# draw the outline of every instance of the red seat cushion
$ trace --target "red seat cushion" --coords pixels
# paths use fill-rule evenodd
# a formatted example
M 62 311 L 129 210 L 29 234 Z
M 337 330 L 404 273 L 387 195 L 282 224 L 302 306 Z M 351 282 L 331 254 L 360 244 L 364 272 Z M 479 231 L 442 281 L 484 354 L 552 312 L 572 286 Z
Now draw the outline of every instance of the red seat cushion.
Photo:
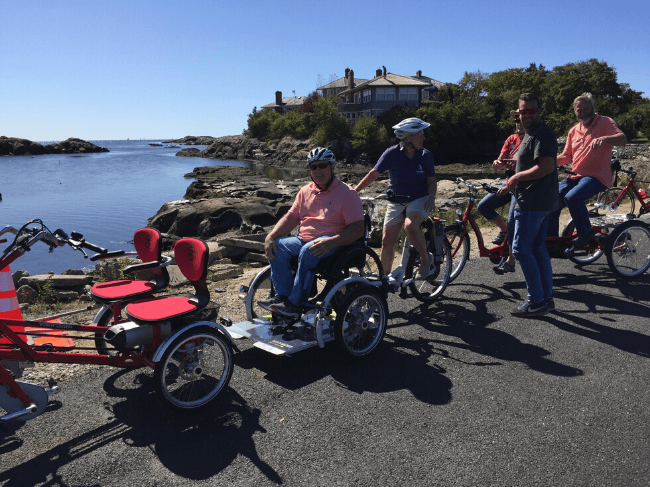
M 99 283 L 93 286 L 91 290 L 91 293 L 100 298 L 109 300 L 120 299 L 134 296 L 140 294 L 147 293 L 151 291 L 155 288 L 154 284 L 148 281 L 126 280 L 114 281 Z
M 126 309 L 127 313 L 132 319 L 146 321 L 162 321 L 194 311 L 198 308 L 197 303 L 189 298 L 177 297 L 169 296 L 171 297 L 154 297 L 137 301 L 128 305 Z

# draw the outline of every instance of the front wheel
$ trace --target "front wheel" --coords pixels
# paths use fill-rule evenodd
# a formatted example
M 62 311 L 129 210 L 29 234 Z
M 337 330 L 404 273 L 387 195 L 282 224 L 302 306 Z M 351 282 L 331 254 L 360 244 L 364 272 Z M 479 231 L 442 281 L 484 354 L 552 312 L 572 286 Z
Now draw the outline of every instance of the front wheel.
M 650 227 L 645 223 L 638 221 L 628 221 L 616 227 L 611 233 L 607 241 L 605 252 L 607 257 L 608 264 L 614 273 L 623 278 L 633 278 L 645 272 L 650 266 Z
M 334 326 L 335 338 L 340 349 L 347 355 L 353 358 L 359 358 L 368 355 L 375 349 L 382 339 L 386 330 L 388 314 L 388 307 L 385 298 L 378 289 L 368 285 L 360 285 L 351 290 L 343 296 L 336 309 L 336 318 Z
M 584 265 L 593 263 L 603 255 L 603 249 L 594 246 L 596 240 L 592 240 L 590 247 L 578 250 L 578 255 L 571 255 L 569 258 L 570 261 L 578 265 Z M 571 237 L 575 232 L 575 227 L 573 221 L 569 219 L 569 221 L 561 232 L 561 237 Z M 570 246 L 570 243 L 566 244 Z
M 405 272 L 405 279 L 413 278 L 412 282 L 409 284 L 409 288 L 415 298 L 422 302 L 432 302 L 439 298 L 443 293 L 450 281 L 452 265 L 451 251 L 449 243 L 446 238 L 443 238 L 443 260 L 436 268 L 435 272 L 426 278 L 422 280 L 416 272 L 420 264 L 420 256 L 416 250 L 411 247 L 406 269 Z M 429 240 L 427 247 L 432 254 L 436 251 L 433 248 L 433 243 Z
M 260 307 L 257 302 L 261 300 L 266 300 L 275 296 L 275 292 L 270 278 L 271 276 L 271 269 L 269 265 L 254 276 L 249 285 L 249 293 L 251 293 L 251 300 L 246 302 L 246 308 L 247 318 L 252 321 L 254 319 L 266 316 L 270 318 L 270 312 Z
M 195 410 L 206 406 L 224 390 L 230 381 L 233 370 L 233 362 L 231 346 L 219 332 L 208 326 L 201 326 L 189 330 L 179 336 L 171 343 L 154 369 L 155 389 L 159 398 L 171 408 L 182 411 Z
M 453 224 L 445 226 L 445 235 L 449 243 L 451 254 L 451 272 L 449 282 L 451 283 L 460 273 L 463 269 L 470 256 L 470 239 L 468 234 L 462 225 L 458 224 Z
M 635 206 L 635 196 L 631 191 L 621 187 L 614 187 L 607 190 L 601 194 L 597 202 L 604 205 L 608 211 L 625 214 L 634 214 Z

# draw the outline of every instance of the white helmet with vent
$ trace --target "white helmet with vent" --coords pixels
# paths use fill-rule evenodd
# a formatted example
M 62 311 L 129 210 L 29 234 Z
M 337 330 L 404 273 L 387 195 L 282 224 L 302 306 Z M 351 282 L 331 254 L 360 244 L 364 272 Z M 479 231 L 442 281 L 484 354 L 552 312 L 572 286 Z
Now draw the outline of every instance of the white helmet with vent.
M 408 136 L 419 132 L 425 129 L 431 125 L 425 122 L 420 119 L 416 118 L 409 118 L 400 122 L 396 125 L 392 127 L 394 130 L 395 135 L 398 139 L 402 140 Z

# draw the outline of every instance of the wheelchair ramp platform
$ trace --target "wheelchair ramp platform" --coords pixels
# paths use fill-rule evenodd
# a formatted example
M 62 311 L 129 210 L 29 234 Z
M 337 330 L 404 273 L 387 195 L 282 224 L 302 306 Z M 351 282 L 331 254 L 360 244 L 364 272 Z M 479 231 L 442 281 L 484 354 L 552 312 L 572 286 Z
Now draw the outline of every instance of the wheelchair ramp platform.
M 255 342 L 254 346 L 276 355 L 289 355 L 302 350 L 317 346 L 315 327 L 310 323 L 302 320 L 290 326 L 281 325 L 273 325 L 268 319 L 257 319 L 253 321 L 246 321 L 234 324 L 226 329 L 233 339 L 250 338 Z M 332 341 L 334 337 L 327 319 L 323 328 L 323 338 L 325 342 Z

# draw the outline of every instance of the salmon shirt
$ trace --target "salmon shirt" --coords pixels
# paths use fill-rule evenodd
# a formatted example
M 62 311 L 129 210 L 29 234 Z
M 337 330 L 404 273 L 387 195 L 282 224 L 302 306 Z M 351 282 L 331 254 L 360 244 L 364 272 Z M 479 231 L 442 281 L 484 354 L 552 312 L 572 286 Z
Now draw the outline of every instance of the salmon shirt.
M 612 179 L 611 166 L 612 145 L 604 142 L 597 151 L 590 148 L 591 143 L 597 138 L 622 133 L 614 121 L 608 117 L 596 114 L 591 124 L 585 127 L 581 122 L 570 129 L 563 153 L 558 156 L 557 161 L 558 165 L 572 164 L 571 169 L 576 175 L 569 175 L 570 178 L 589 176 L 596 178 L 607 187 L 611 186 Z
M 352 223 L 364 220 L 363 207 L 358 193 L 335 177 L 333 182 L 326 191 L 321 192 L 314 182 L 302 187 L 298 193 L 292 206 L 288 212 L 290 216 L 297 218 L 300 222 L 299 236 L 303 241 L 308 242 L 325 235 L 338 235 Z

